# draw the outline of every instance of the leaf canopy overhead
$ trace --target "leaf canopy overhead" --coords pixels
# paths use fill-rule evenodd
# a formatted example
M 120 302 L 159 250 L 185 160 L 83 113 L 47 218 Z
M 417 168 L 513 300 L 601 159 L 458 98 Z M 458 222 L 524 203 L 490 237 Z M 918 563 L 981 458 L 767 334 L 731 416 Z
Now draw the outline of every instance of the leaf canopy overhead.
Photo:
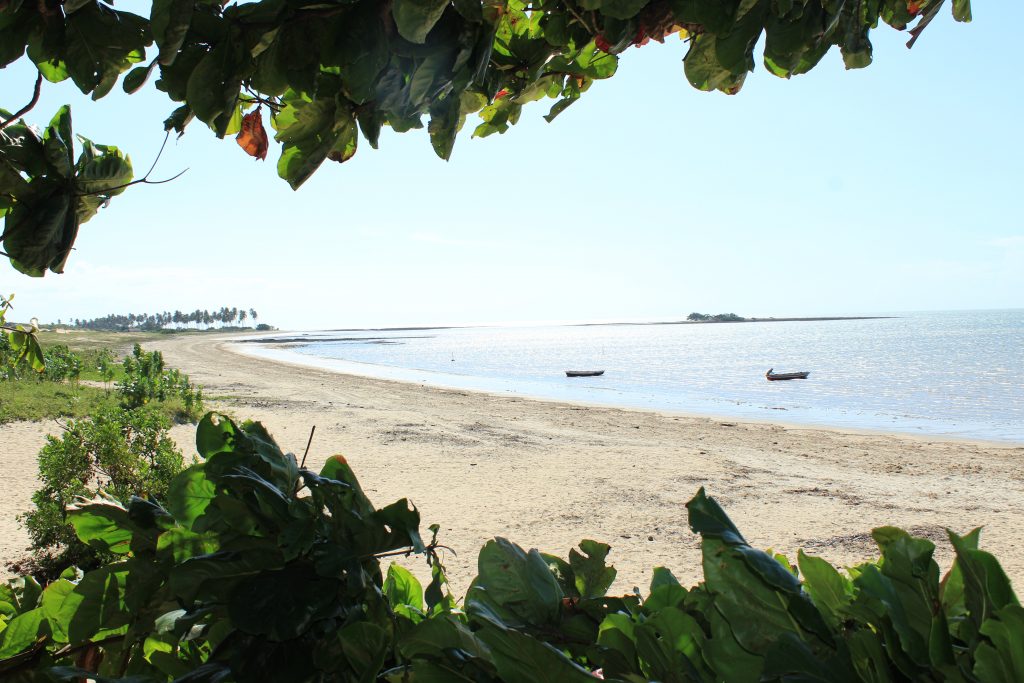
M 763 61 L 767 71 L 784 78 L 809 71 L 836 45 L 849 69 L 871 64 L 870 30 L 882 23 L 911 33 L 910 45 L 938 12 L 946 0 L 427 0 L 263 0 L 223 5 L 217 0 L 152 0 L 148 18 L 93 0 L 0 0 L 0 68 L 26 57 L 34 63 L 43 82 L 71 80 L 83 93 L 102 98 L 120 81 L 125 92 L 137 92 L 150 82 L 176 104 L 163 125 L 181 135 L 195 119 L 207 124 L 218 137 L 240 134 L 239 143 L 247 153 L 264 158 L 269 140 L 263 125 L 263 108 L 281 150 L 276 171 L 296 190 L 327 160 L 343 162 L 355 155 L 360 139 L 375 149 L 384 125 L 400 133 L 425 127 L 436 155 L 448 160 L 457 134 L 471 113 L 479 115 L 474 137 L 503 133 L 518 121 L 524 104 L 547 97 L 556 100 L 545 118 L 550 122 L 598 80 L 614 76 L 620 52 L 677 33 L 689 41 L 683 72 L 693 88 L 736 94 L 755 65 L 754 49 L 763 36 Z M 130 162 L 118 149 L 83 141 L 85 150 L 75 163 L 68 111 L 64 108 L 41 137 L 9 111 L 0 110 L 0 215 L 6 218 L 2 245 L 17 269 L 32 276 L 61 271 L 80 225 L 132 179 Z M 970 21 L 970 0 L 950 0 L 955 20 Z

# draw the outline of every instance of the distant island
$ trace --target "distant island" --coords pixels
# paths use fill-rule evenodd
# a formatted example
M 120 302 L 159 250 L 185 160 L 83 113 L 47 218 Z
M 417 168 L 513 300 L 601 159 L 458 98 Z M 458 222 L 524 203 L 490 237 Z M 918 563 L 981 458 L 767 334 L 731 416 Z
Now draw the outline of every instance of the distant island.
M 771 322 L 800 321 L 823 321 L 856 320 L 888 319 L 896 316 L 838 316 L 816 317 L 789 317 L 779 318 L 775 317 L 761 318 L 756 317 L 746 318 L 733 313 L 707 314 L 694 312 L 689 314 L 684 322 L 693 323 L 722 323 L 745 322 Z M 672 322 L 660 324 L 677 324 Z
M 827 321 L 860 320 L 891 319 L 898 316 L 829 316 L 807 317 L 742 317 L 734 313 L 708 314 L 693 312 L 684 320 L 657 321 L 643 322 L 618 322 L 582 323 L 574 326 L 634 325 L 670 325 L 693 324 L 722 323 L 751 323 L 774 322 L 804 322 Z
M 748 319 L 741 317 L 734 313 L 722 313 L 713 315 L 694 312 L 687 316 L 687 321 L 696 322 L 743 322 Z

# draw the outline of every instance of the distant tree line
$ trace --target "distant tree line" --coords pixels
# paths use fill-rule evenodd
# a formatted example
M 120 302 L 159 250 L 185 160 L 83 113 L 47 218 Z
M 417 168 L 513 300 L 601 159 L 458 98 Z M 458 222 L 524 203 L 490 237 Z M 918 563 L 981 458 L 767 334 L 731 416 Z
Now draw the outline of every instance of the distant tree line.
M 212 327 L 246 326 L 249 320 L 258 329 L 270 329 L 269 325 L 257 323 L 258 315 L 256 310 L 232 307 L 223 307 L 215 311 L 197 309 L 191 312 L 184 312 L 177 310 L 173 312 L 131 314 L 110 314 L 106 316 L 89 320 L 81 319 L 68 320 L 65 324 L 58 320 L 57 325 L 63 324 L 80 329 L 111 331 L 153 331 L 188 328 L 199 329 L 208 329 Z
M 687 316 L 687 321 L 708 322 L 741 322 L 747 319 L 732 313 L 722 313 L 713 315 L 694 312 Z

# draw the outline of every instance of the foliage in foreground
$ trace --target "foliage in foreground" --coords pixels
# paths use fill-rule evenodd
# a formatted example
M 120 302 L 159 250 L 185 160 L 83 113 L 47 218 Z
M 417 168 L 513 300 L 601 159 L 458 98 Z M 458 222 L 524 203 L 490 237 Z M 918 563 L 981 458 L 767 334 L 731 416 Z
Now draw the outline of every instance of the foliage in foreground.
M 101 494 L 127 501 L 133 496 L 155 499 L 165 498 L 172 480 L 184 467 L 183 457 L 168 434 L 169 420 L 154 410 L 109 407 L 100 410 L 89 418 L 72 421 L 59 437 L 49 436 L 39 455 L 39 479 L 42 485 L 32 496 L 34 509 L 23 515 L 22 521 L 29 535 L 34 553 L 28 564 L 35 574 L 54 576 L 68 566 L 91 568 L 112 560 L 113 556 L 78 539 L 68 519 L 69 508 L 78 496 L 92 498 Z
M 219 137 L 234 135 L 245 153 L 264 159 L 271 144 L 263 121 L 268 118 L 281 149 L 276 172 L 297 189 L 326 161 L 344 162 L 355 156 L 361 139 L 376 149 L 385 125 L 397 133 L 425 127 L 436 155 L 448 160 L 468 115 L 480 119 L 473 136 L 503 133 L 518 121 L 525 104 L 544 99 L 556 100 L 545 118 L 551 122 L 596 82 L 616 74 L 619 53 L 678 33 L 690 42 L 682 63 L 686 79 L 699 90 L 737 93 L 756 64 L 755 52 L 760 46 L 767 71 L 784 78 L 811 71 L 833 47 L 838 47 L 847 68 L 865 67 L 873 60 L 870 32 L 882 23 L 911 33 L 910 45 L 936 16 L 946 0 L 485 0 L 351 0 L 325 3 L 312 0 L 270 0 L 225 4 L 203 0 L 154 0 L 144 17 L 95 0 L 1 0 L 0 5 L 0 68 L 27 56 L 38 71 L 36 94 L 43 83 L 70 80 L 83 92 L 99 100 L 118 84 L 131 94 L 150 81 L 175 104 L 163 127 L 181 134 L 194 119 L 203 122 Z M 3 248 L 17 270 L 33 276 L 62 271 L 81 225 L 134 180 L 131 161 L 119 148 L 83 140 L 76 155 L 69 107 L 63 106 L 41 134 L 10 112 L 0 108 L 4 134 L 0 138 L 0 217 L 5 217 Z M 970 0 L 950 0 L 957 21 L 971 20 Z
M 6 322 L 6 316 L 13 307 L 12 302 L 14 295 L 8 296 L 0 295 L 0 379 L 6 378 L 10 368 L 22 364 L 32 368 L 35 372 L 42 372 L 44 368 L 43 354 L 37 338 L 38 328 L 33 318 L 32 324 L 28 326 Z M 0 195 L 0 207 L 4 198 Z M 0 208 L 0 217 L 4 212 Z
M 374 509 L 344 459 L 335 455 L 318 474 L 299 466 L 294 456 L 283 454 L 259 424 L 237 424 L 211 413 L 199 425 L 196 445 L 203 459 L 172 480 L 164 504 L 132 497 L 125 508 L 110 498 L 81 503 L 70 515 L 80 540 L 119 559 L 81 576 L 72 570 L 45 588 L 25 578 L 0 591 L 0 675 L 11 681 L 93 679 L 100 681 L 333 681 L 567 683 L 591 681 L 598 670 L 605 679 L 634 683 L 645 681 L 962 681 L 1007 682 L 1024 680 L 1024 612 L 993 555 L 978 549 L 978 529 L 964 536 L 948 533 L 957 560 L 941 581 L 932 543 L 889 526 L 873 531 L 883 557 L 841 573 L 822 560 L 801 553 L 795 568 L 784 558 L 752 549 L 714 500 L 701 491 L 687 504 L 690 527 L 702 537 L 704 582 L 686 590 L 665 568 L 656 568 L 648 595 L 605 596 L 616 574 L 605 562 L 609 546 L 586 540 L 564 560 L 497 538 L 480 551 L 477 575 L 460 607 L 448 592 L 435 541 L 421 541 L 418 514 L 405 500 Z M 384 574 L 380 558 L 410 553 L 425 554 L 433 576 L 425 591 L 410 572 L 394 564 Z

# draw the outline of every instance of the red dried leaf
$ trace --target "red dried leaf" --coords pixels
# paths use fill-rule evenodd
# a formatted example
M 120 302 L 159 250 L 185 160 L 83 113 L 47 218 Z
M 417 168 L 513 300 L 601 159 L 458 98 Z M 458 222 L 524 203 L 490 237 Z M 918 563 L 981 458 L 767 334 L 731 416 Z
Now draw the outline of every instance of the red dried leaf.
M 269 140 L 262 122 L 261 112 L 259 108 L 245 115 L 242 120 L 241 129 L 235 140 L 246 153 L 261 160 L 265 160 L 269 146 Z

